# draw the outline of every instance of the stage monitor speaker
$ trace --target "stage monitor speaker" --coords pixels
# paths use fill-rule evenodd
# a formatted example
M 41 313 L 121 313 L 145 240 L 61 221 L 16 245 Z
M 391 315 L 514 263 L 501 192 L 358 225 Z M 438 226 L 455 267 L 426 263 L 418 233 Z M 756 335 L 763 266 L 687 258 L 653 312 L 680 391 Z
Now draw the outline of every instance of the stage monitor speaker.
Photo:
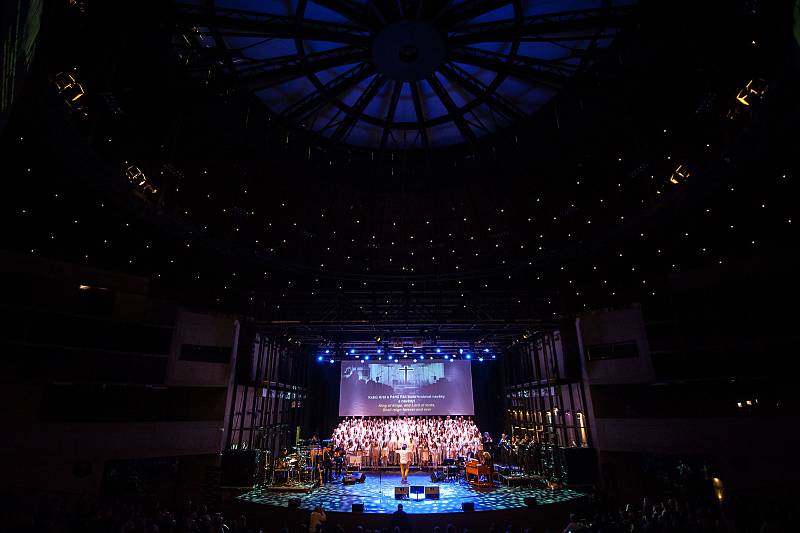
M 425 486 L 425 498 L 428 499 L 438 500 L 440 496 L 439 486 Z
M 414 499 L 419 499 L 420 496 L 424 494 L 425 490 L 425 486 L 419 486 L 414 485 L 410 486 L 410 494 L 415 496 L 416 498 Z
M 296 509 L 300 507 L 300 498 L 294 497 L 288 499 L 287 503 L 287 507 Z
M 222 456 L 220 485 L 224 487 L 252 487 L 254 483 L 257 470 L 257 466 L 259 458 L 260 450 L 250 449 L 246 450 L 228 450 L 224 452 Z
M 364 511 L 364 504 L 362 503 L 353 503 L 352 506 L 352 512 L 355 513 L 363 513 Z
M 462 502 L 462 511 L 465 512 L 474 512 L 474 502 Z
M 405 499 L 409 499 L 409 486 L 395 486 L 394 491 L 394 495 L 396 500 Z
M 534 507 L 538 506 L 538 502 L 536 497 L 532 496 L 524 497 L 524 501 L 527 507 Z
M 598 479 L 598 464 L 597 451 L 593 448 L 562 448 L 564 456 L 564 461 L 566 472 L 565 483 L 568 485 L 591 485 L 597 483 Z

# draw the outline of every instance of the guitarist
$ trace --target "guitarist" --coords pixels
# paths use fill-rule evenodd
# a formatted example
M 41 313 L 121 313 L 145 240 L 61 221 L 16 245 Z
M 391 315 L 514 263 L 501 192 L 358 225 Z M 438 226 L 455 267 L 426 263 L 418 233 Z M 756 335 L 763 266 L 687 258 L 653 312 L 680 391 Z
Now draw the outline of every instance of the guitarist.
M 322 459 L 321 463 L 324 470 L 324 479 L 328 482 L 332 482 L 332 478 L 333 460 L 331 452 L 331 447 L 324 447 L 322 450 Z

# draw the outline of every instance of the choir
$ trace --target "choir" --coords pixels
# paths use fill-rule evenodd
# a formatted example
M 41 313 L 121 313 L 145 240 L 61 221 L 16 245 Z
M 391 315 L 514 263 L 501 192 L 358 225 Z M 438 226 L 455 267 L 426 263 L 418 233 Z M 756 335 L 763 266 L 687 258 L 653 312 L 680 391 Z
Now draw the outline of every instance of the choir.
M 431 417 L 357 417 L 343 419 L 333 433 L 332 440 L 335 448 L 344 450 L 349 456 L 360 457 L 362 467 L 394 466 L 398 464 L 397 452 L 405 443 L 409 451 L 412 464 L 422 467 L 439 467 L 445 459 L 456 459 L 460 457 L 476 457 L 482 448 L 481 434 L 471 417 L 459 416 Z

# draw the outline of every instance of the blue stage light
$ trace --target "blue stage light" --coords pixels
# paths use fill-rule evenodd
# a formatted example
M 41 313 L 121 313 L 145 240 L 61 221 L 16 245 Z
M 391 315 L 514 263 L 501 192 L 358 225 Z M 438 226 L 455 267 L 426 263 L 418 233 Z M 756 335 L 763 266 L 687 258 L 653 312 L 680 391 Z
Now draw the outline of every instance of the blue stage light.
M 482 362 L 483 362 L 484 358 L 483 360 L 483 357 L 479 357 L 479 361 Z
M 398 361 L 397 357 L 396 359 L 395 357 L 394 362 L 397 363 Z
M 320 362 L 324 359 L 323 358 L 321 355 L 317 357 L 317 361 L 321 361 Z
M 490 357 L 493 359 L 496 359 L 496 356 L 494 354 Z
M 471 359 L 471 354 L 467 354 L 466 357 L 466 359 Z
M 350 354 L 355 354 L 356 352 L 356 350 L 355 349 L 351 349 L 350 352 Z
M 380 356 L 379 355 L 378 360 L 382 360 L 382 356 Z
M 327 354 L 331 353 L 330 352 L 329 348 L 328 350 L 327 348 L 324 353 Z
M 412 353 L 416 353 L 416 350 L 414 349 L 411 350 Z
M 459 354 L 463 354 L 464 351 L 461 347 L 459 350 Z
M 436 348 L 436 353 L 438 353 L 436 354 L 441 353 L 441 349 L 440 348 Z
M 378 354 L 381 354 L 382 353 L 382 349 L 380 348 L 378 348 L 377 351 Z
M 489 353 L 489 349 L 488 348 L 484 348 L 484 353 Z
M 331 363 L 334 363 L 334 361 L 335 360 L 331 359 L 330 358 L 329 363 L 333 364 Z
M 365 355 L 364 358 L 364 360 L 368 360 L 370 359 L 369 355 Z

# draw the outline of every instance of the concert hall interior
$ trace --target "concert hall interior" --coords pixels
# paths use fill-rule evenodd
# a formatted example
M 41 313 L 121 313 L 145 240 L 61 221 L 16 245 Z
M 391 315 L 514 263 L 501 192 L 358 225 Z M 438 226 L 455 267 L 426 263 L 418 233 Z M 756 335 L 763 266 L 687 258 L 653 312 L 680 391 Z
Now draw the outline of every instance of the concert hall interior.
M 9 531 L 159 533 L 457 533 L 633 532 L 762 533 L 793 528 L 799 475 L 797 376 L 799 262 L 800 0 L 13 0 L 0 6 L 0 193 L 2 297 L 0 301 L 0 529 Z

